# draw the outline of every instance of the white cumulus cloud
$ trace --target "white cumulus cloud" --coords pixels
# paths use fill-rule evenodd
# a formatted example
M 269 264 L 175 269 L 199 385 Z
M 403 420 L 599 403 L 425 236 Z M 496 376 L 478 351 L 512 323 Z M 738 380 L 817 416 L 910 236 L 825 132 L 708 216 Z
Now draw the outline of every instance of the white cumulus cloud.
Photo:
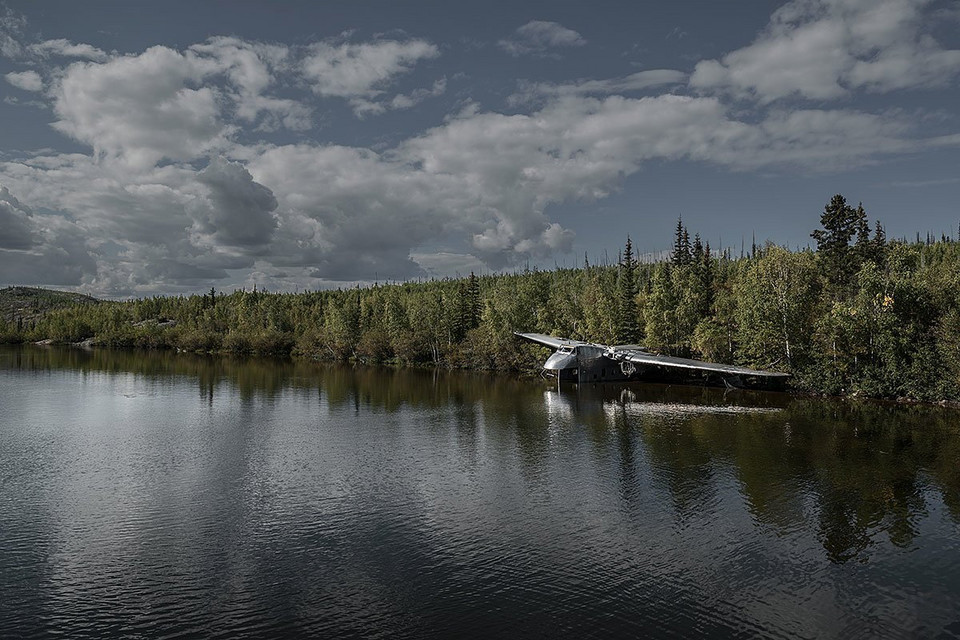
M 439 49 L 433 44 L 420 38 L 405 41 L 387 40 L 365 43 L 340 43 L 320 42 L 312 45 L 302 63 L 302 72 L 316 94 L 327 97 L 337 97 L 351 100 L 358 114 L 371 114 L 388 108 L 375 104 L 398 75 L 408 73 L 421 60 L 439 57 Z
M 543 55 L 552 49 L 560 47 L 578 47 L 586 44 L 586 40 L 577 32 L 563 26 L 556 22 L 548 21 L 533 20 L 519 27 L 511 37 L 498 42 L 501 49 L 514 56 L 529 54 Z
M 217 70 L 216 65 L 191 53 L 183 54 L 164 46 L 154 46 L 138 55 L 122 56 L 103 63 L 74 63 L 66 68 L 54 88 L 54 109 L 58 119 L 53 126 L 74 139 L 92 145 L 96 156 L 119 161 L 132 167 L 149 168 L 162 159 L 185 160 L 197 158 L 223 146 L 230 131 L 221 120 L 216 88 L 200 85 L 202 79 Z
M 42 90 L 43 86 L 43 82 L 42 78 L 37 72 L 28 70 L 23 72 L 11 72 L 4 75 L 7 82 L 16 87 L 26 91 L 36 92 Z
M 351 100 L 354 112 L 358 117 L 362 118 L 368 115 L 378 115 L 389 110 L 409 109 L 429 98 L 443 95 L 446 90 L 446 78 L 436 81 L 430 89 L 424 88 L 417 89 L 407 94 L 398 94 L 389 100 L 377 101 L 358 98 Z
M 42 57 L 58 56 L 69 58 L 78 58 L 98 62 L 106 61 L 110 56 L 105 52 L 89 44 L 83 43 L 74 43 L 65 39 L 52 39 L 29 45 L 27 48 L 30 53 Z
M 520 104 L 543 98 L 553 98 L 562 96 L 585 95 L 604 95 L 626 93 L 640 91 L 657 86 L 683 84 L 687 81 L 688 75 L 681 71 L 666 69 L 656 69 L 637 72 L 621 78 L 601 79 L 584 79 L 572 82 L 558 84 L 552 83 L 522 83 L 518 93 L 510 97 L 511 104 Z
M 749 46 L 729 53 L 720 60 L 706 60 L 698 63 L 690 81 L 691 86 L 703 90 L 720 90 L 754 98 L 765 103 L 791 96 L 813 99 L 837 99 L 859 89 L 875 92 L 948 85 L 960 72 L 960 50 L 945 49 L 928 33 L 932 17 L 926 13 L 931 0 L 793 0 L 776 11 L 762 34 Z
M 570 249 L 574 234 L 551 218 L 549 206 L 562 202 L 589 201 L 607 196 L 651 160 L 696 160 L 739 170 L 781 166 L 820 171 L 866 163 L 883 156 L 960 143 L 960 136 L 919 139 L 912 119 L 900 113 L 872 114 L 846 109 L 775 110 L 755 123 L 741 120 L 719 98 L 666 95 L 639 98 L 564 96 L 531 113 L 510 115 L 473 109 L 384 151 L 314 143 L 230 147 L 243 164 L 214 157 L 202 171 L 180 164 L 119 172 L 82 154 L 44 156 L 0 164 L 0 180 L 32 207 L 69 212 L 72 222 L 55 218 L 73 249 L 60 259 L 63 272 L 92 290 L 122 294 L 177 290 L 227 278 L 230 270 L 255 268 L 264 273 L 299 273 L 330 282 L 409 277 L 458 264 L 499 268 L 530 257 L 544 257 Z M 50 255 L 37 248 L 50 245 L 35 216 L 28 218 L 18 204 L 5 244 L 31 256 Z M 424 251 L 447 243 L 451 249 Z
M 223 91 L 234 102 L 235 116 L 247 123 L 256 123 L 260 117 L 259 127 L 264 130 L 275 130 L 281 128 L 299 131 L 311 128 L 312 109 L 297 100 L 272 96 L 265 93 L 276 83 L 278 75 L 287 71 L 291 63 L 291 51 L 287 46 L 246 41 L 235 37 L 220 37 L 211 37 L 204 43 L 191 46 L 188 50 L 215 61 L 219 73 L 226 76 L 229 86 Z

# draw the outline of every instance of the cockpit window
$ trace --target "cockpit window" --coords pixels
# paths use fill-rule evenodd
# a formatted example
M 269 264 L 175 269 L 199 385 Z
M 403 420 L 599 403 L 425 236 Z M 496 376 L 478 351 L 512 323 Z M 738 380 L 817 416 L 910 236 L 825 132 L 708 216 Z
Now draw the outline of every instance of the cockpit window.
M 568 345 L 564 345 L 566 346 L 561 346 L 558 351 L 560 353 L 566 354 L 573 353 L 573 347 Z

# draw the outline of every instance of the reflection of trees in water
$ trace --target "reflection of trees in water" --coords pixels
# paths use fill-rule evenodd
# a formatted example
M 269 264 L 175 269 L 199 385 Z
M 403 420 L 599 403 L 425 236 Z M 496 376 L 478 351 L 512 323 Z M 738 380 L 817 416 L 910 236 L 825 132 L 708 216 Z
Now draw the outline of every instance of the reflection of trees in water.
M 716 499 L 716 486 L 713 467 L 714 461 L 712 452 L 688 423 L 674 419 L 642 420 L 640 432 L 651 461 L 653 472 L 668 488 L 673 499 L 677 515 L 682 519 L 689 514 L 707 509 Z
M 237 389 L 243 401 L 274 398 L 285 389 L 310 390 L 334 407 L 353 407 L 355 411 L 392 413 L 407 405 L 436 418 L 424 424 L 424 429 L 453 429 L 466 464 L 476 459 L 480 431 L 517 451 L 525 473 L 537 474 L 558 430 L 583 429 L 599 455 L 617 457 L 622 499 L 627 503 L 639 496 L 638 457 L 646 456 L 654 477 L 668 489 L 679 517 L 689 517 L 710 508 L 718 498 L 721 467 L 734 469 L 749 512 L 757 522 L 785 533 L 814 523 L 827 556 L 834 562 L 868 558 L 870 546 L 881 532 L 895 545 L 908 547 L 918 534 L 917 523 L 927 512 L 926 491 L 938 491 L 955 522 L 960 522 L 960 433 L 956 426 L 956 411 L 928 406 L 908 407 L 795 398 L 779 394 L 725 394 L 722 390 L 652 385 L 600 385 L 576 390 L 546 391 L 541 383 L 479 373 L 338 366 L 305 361 L 211 357 L 165 352 L 134 352 L 25 347 L 0 350 L 0 367 L 41 371 L 68 369 L 86 372 L 131 373 L 168 385 L 172 376 L 194 380 L 202 397 L 210 399 L 226 383 Z
M 924 492 L 928 487 L 938 489 L 955 520 L 960 521 L 960 511 L 956 509 L 960 486 L 956 472 L 958 456 L 958 433 L 950 418 L 953 412 L 924 407 L 890 407 L 874 404 L 821 403 L 799 403 L 790 413 L 809 425 L 812 436 L 807 446 L 809 482 L 818 499 L 821 540 L 831 560 L 841 562 L 858 557 L 865 560 L 864 553 L 876 532 L 885 532 L 892 544 L 903 547 L 911 544 L 918 532 L 916 522 L 928 512 Z
M 918 535 L 918 521 L 928 513 L 927 491 L 937 491 L 955 522 L 960 522 L 960 439 L 955 410 L 929 406 L 904 406 L 798 398 L 777 394 L 726 394 L 721 390 L 639 385 L 628 388 L 612 385 L 565 392 L 574 417 L 588 429 L 596 447 L 618 452 L 622 484 L 635 483 L 635 459 L 641 451 L 647 456 L 653 476 L 670 492 L 678 518 L 684 519 L 712 509 L 719 496 L 723 467 L 734 469 L 744 501 L 754 520 L 783 534 L 813 526 L 829 559 L 835 563 L 869 559 L 869 548 L 882 534 L 895 546 L 908 547 Z M 620 491 L 625 500 L 630 500 L 630 491 Z
M 720 464 L 734 464 L 742 493 L 754 518 L 783 532 L 799 528 L 815 516 L 822 544 L 832 562 L 867 558 L 867 550 L 878 533 L 884 533 L 893 545 L 909 546 L 918 533 L 916 522 L 928 512 L 924 492 L 928 487 L 939 491 L 954 520 L 959 521 L 960 475 L 957 470 L 960 453 L 960 435 L 951 419 L 953 412 L 931 407 L 890 407 L 874 404 L 852 404 L 828 401 L 795 400 L 783 412 L 767 414 L 717 415 L 706 413 L 678 425 L 653 428 L 644 424 L 640 432 L 653 463 L 653 469 L 670 489 L 678 509 L 695 509 L 710 499 L 716 481 L 712 472 Z M 808 497 L 814 497 L 816 515 L 808 514 L 803 505 Z
M 161 384 L 169 384 L 171 376 L 195 381 L 201 397 L 210 401 L 224 383 L 235 389 L 246 402 L 254 398 L 272 400 L 284 389 L 307 390 L 318 394 L 332 407 L 352 406 L 357 411 L 395 412 L 404 406 L 441 410 L 445 420 L 453 416 L 460 428 L 476 431 L 481 418 L 487 418 L 487 426 L 509 430 L 525 460 L 532 462 L 543 456 L 549 445 L 549 436 L 541 386 L 506 376 L 472 372 L 409 368 L 368 367 L 320 363 L 302 359 L 250 358 L 200 355 L 167 351 L 128 351 L 103 349 L 43 348 L 29 346 L 4 348 L 0 355 L 0 367 L 38 371 L 64 369 L 86 372 L 131 373 Z
M 5 349 L 0 360 L 0 366 L 38 371 L 68 369 L 89 373 L 129 373 L 140 376 L 161 385 L 171 383 L 171 376 L 195 380 L 201 397 L 210 399 L 222 381 L 228 382 L 246 399 L 258 396 L 270 398 L 296 378 L 298 372 L 303 372 L 303 366 L 288 360 L 261 358 L 244 358 L 209 356 L 161 351 L 131 351 L 96 349 L 91 350 L 65 347 L 48 347 L 40 348 L 28 346 L 20 348 Z
M 719 418 L 726 429 L 744 417 L 739 413 L 717 416 L 710 413 L 725 408 L 731 412 L 739 410 L 775 410 L 783 403 L 785 396 L 769 394 L 741 393 L 732 396 L 720 389 L 646 384 L 587 386 L 569 394 L 577 408 L 577 415 L 589 428 L 596 446 L 616 450 L 619 454 L 621 493 L 626 499 L 638 495 L 636 467 L 638 457 L 645 453 L 654 475 L 669 491 L 677 516 L 682 519 L 711 508 L 718 498 L 716 479 L 716 442 L 701 431 Z

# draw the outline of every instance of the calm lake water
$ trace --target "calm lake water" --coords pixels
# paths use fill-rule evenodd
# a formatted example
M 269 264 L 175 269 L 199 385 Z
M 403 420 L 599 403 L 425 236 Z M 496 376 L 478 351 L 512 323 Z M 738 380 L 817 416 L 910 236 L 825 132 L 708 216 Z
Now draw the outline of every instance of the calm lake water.
M 960 412 L 932 407 L 900 407 L 652 385 L 557 389 L 547 382 L 470 374 L 341 367 L 316 364 L 25 347 L 0 349 L 0 637 L 574 637 L 960 638 Z

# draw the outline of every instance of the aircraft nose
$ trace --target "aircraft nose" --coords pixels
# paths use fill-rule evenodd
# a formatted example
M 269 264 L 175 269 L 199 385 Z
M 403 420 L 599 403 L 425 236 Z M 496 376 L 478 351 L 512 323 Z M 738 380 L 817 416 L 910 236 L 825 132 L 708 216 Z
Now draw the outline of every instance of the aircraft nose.
M 557 353 L 552 354 L 544 364 L 544 369 L 556 371 L 573 368 L 577 367 L 577 358 L 575 354 L 557 352 Z

